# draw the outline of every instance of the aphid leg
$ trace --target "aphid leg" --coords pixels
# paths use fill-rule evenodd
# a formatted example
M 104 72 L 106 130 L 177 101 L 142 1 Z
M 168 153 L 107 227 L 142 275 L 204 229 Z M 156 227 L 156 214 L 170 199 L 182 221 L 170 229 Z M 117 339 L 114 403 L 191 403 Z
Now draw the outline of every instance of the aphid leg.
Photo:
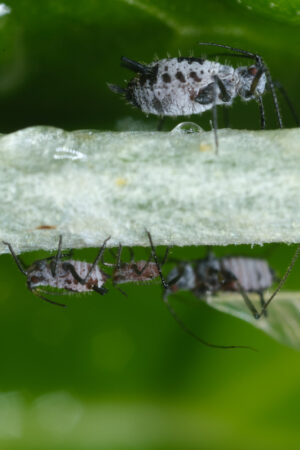
M 279 128 L 283 128 L 283 124 L 279 106 L 278 99 L 276 93 L 274 84 L 271 75 L 269 71 L 265 65 L 260 55 L 241 49 L 222 44 L 210 43 L 199 43 L 197 44 L 202 45 L 213 46 L 223 48 L 239 53 L 238 57 L 239 56 L 254 59 L 259 67 L 261 68 L 266 75 L 267 79 L 272 95 L 277 117 Z M 235 55 L 230 55 L 233 56 Z
M 108 289 L 104 288 L 105 287 L 100 287 L 100 288 L 96 286 L 93 286 L 92 290 L 93 288 L 93 290 L 101 295 L 103 295 L 107 293 L 108 293 Z
M 258 96 L 257 99 L 259 107 L 261 123 L 261 129 L 265 129 L 266 128 L 265 113 L 264 108 L 263 101 L 261 96 Z
M 229 112 L 229 111 L 225 104 L 222 109 L 223 111 L 223 118 L 224 128 L 228 128 L 230 127 Z
M 52 260 L 50 263 L 51 272 L 53 277 L 55 277 L 56 273 L 57 264 L 58 262 L 61 258 L 62 240 L 62 235 L 59 236 L 59 240 L 58 249 L 56 255 Z
M 98 263 L 101 259 L 105 250 L 106 244 L 107 242 L 110 238 L 110 236 L 104 240 L 102 247 L 101 247 L 97 256 L 90 269 L 87 274 L 83 280 L 83 284 L 87 281 L 93 271 Z
M 150 254 L 148 258 L 148 259 L 144 265 L 141 269 L 139 269 L 135 261 L 134 254 L 133 250 L 130 248 L 129 250 L 131 259 L 130 263 L 131 263 L 134 270 L 138 275 L 140 275 L 145 271 L 148 266 L 150 262 L 153 258 L 153 254 L 152 249 Z
M 168 258 L 170 250 L 170 246 L 169 245 L 166 249 L 164 256 L 161 263 L 161 267 L 165 264 Z
M 157 131 L 161 131 L 163 127 L 165 121 L 165 117 L 163 116 L 161 116 L 158 122 L 157 129 Z
M 259 316 L 260 317 L 264 314 L 268 307 L 271 302 L 280 290 L 286 281 L 298 258 L 300 253 L 300 245 L 299 245 L 296 250 L 290 263 L 278 286 L 268 300 L 264 305 Z
M 121 256 L 123 248 L 122 244 L 120 243 L 119 242 L 118 252 L 116 260 L 117 261 L 116 266 L 118 270 L 121 266 Z
M 300 126 L 300 120 L 298 115 L 287 93 L 285 89 L 279 81 L 275 80 L 274 82 L 273 80 L 274 85 L 281 93 L 287 104 L 294 119 L 297 126 Z
M 3 244 L 7 245 L 10 251 L 11 255 L 12 255 L 17 266 L 22 273 L 26 276 L 27 276 L 27 272 L 24 268 L 22 263 L 18 256 L 16 255 L 12 247 L 9 243 L 3 241 L 2 240 Z
M 66 307 L 66 305 L 58 302 L 53 301 L 47 298 L 40 294 L 39 294 L 37 289 L 32 289 L 31 292 L 38 297 L 45 301 L 54 305 L 62 307 Z
M 263 291 L 259 291 L 258 294 L 260 298 L 260 303 L 262 310 L 261 309 L 261 314 L 265 317 L 267 317 L 268 314 L 266 310 L 264 310 L 265 305 L 265 301 Z
M 83 279 L 76 271 L 74 266 L 71 263 L 65 262 L 62 265 L 62 266 L 65 271 L 69 271 L 71 273 L 75 280 L 77 280 L 79 283 L 84 285 L 86 282 L 86 278 Z M 108 292 L 107 291 L 106 288 L 99 288 L 95 286 L 93 286 L 92 289 L 98 293 L 99 293 L 102 295 L 103 295 Z
M 115 265 L 116 264 L 110 263 L 108 263 L 104 261 L 104 252 L 103 252 L 100 259 L 100 263 L 105 266 L 110 267 L 114 267 Z M 109 249 L 109 251 L 113 258 L 116 259 L 116 255 L 114 251 L 111 249 Z
M 161 281 L 164 288 L 167 289 L 168 287 L 168 285 L 164 278 L 162 274 L 161 267 L 158 261 L 157 255 L 155 249 L 152 239 L 152 237 L 149 231 L 147 231 L 147 233 L 149 240 L 152 252 L 153 258 L 158 270 Z
M 216 150 L 216 154 L 218 154 L 218 147 L 219 149 L 218 139 L 217 128 L 218 130 L 217 111 L 217 106 L 216 102 L 217 98 L 217 81 L 216 76 L 214 76 L 213 93 L 213 105 L 212 109 L 213 115 L 213 125 L 215 144 Z
M 208 261 L 212 261 L 216 259 L 216 257 L 212 249 L 212 246 L 211 245 L 207 245 L 206 248 L 206 258 Z
M 239 291 L 242 296 L 247 307 L 248 307 L 252 314 L 255 319 L 259 319 L 261 315 L 261 313 L 259 313 L 251 301 L 246 292 L 237 279 L 234 277 L 235 278 L 235 282 L 237 286 Z

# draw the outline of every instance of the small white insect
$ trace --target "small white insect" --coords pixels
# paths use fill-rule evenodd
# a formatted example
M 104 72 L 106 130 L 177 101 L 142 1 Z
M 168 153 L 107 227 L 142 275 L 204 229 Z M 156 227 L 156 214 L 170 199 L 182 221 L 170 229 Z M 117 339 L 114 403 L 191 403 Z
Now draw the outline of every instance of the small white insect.
M 194 57 L 165 58 L 145 65 L 124 57 L 120 58 L 123 66 L 137 73 L 135 77 L 129 81 L 126 88 L 111 84 L 107 84 L 113 92 L 123 95 L 131 104 L 139 108 L 145 113 L 157 115 L 161 117 L 168 116 L 182 116 L 202 113 L 207 110 L 213 109 L 213 126 L 215 133 L 216 146 L 218 147 L 217 134 L 217 120 L 216 105 L 223 105 L 230 106 L 238 96 L 245 101 L 256 100 L 259 105 L 261 120 L 261 128 L 265 129 L 265 117 L 262 96 L 268 88 L 271 91 L 278 121 L 279 127 L 283 127 L 277 96 L 275 90 L 275 85 L 267 68 L 259 55 L 244 50 L 221 44 L 209 43 L 199 43 L 199 45 L 209 45 L 228 49 L 236 53 L 230 55 L 254 59 L 255 63 L 249 66 L 234 67 L 205 59 Z M 276 87 L 282 88 L 282 86 L 276 83 Z M 286 97 L 285 90 L 282 94 Z

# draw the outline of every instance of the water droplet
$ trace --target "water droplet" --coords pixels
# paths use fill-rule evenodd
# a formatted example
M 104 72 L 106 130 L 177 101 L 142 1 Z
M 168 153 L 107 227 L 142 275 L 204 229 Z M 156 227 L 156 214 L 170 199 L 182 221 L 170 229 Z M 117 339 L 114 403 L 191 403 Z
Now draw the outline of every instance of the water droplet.
M 181 134 L 179 133 L 185 134 L 189 134 L 200 133 L 204 131 L 202 127 L 201 128 L 198 124 L 191 122 L 183 122 L 179 124 L 169 133 L 174 134 Z

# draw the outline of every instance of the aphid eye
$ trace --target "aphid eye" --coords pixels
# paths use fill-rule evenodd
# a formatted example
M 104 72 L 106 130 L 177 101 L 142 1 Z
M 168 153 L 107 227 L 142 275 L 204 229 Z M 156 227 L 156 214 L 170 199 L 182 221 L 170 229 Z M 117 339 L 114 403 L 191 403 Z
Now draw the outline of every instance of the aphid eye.
M 248 69 L 248 73 L 251 75 L 255 76 L 256 75 L 258 71 L 257 67 L 253 66 L 254 67 L 249 67 Z
M 33 283 L 37 283 L 39 280 L 39 278 L 35 276 L 32 276 L 30 280 L 32 284 Z

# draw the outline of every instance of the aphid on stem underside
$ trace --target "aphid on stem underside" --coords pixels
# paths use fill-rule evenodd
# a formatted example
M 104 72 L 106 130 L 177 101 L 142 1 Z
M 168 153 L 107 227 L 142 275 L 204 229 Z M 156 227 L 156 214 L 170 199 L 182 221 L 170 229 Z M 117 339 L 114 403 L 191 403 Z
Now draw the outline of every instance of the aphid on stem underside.
M 110 238 L 105 240 L 96 258 L 92 264 L 82 261 L 70 259 L 65 259 L 71 257 L 71 252 L 62 253 L 62 237 L 60 235 L 58 249 L 56 255 L 41 260 L 35 261 L 30 267 L 25 268 L 9 243 L 3 242 L 9 249 L 19 269 L 27 277 L 27 287 L 33 294 L 50 303 L 60 306 L 67 306 L 49 299 L 44 295 L 65 295 L 63 292 L 56 293 L 45 289 L 48 287 L 61 289 L 67 291 L 68 294 L 92 292 L 96 292 L 103 295 L 109 291 L 103 286 L 109 276 L 99 269 L 98 264 L 105 249 L 106 243 Z
M 264 298 L 264 291 L 272 286 L 277 279 L 273 270 L 269 265 L 266 260 L 256 258 L 235 256 L 226 256 L 219 258 L 209 251 L 207 258 L 189 261 L 179 261 L 167 276 L 164 297 L 166 298 L 171 294 L 180 291 L 190 291 L 196 296 L 201 299 L 205 299 L 208 295 L 215 295 L 220 292 L 230 291 L 240 293 L 246 305 L 256 320 L 266 315 L 268 306 L 282 287 L 291 271 L 300 253 L 300 245 L 299 245 L 284 275 L 275 290 L 266 302 Z M 261 305 L 261 311 L 259 312 L 249 297 L 247 293 L 258 293 Z

